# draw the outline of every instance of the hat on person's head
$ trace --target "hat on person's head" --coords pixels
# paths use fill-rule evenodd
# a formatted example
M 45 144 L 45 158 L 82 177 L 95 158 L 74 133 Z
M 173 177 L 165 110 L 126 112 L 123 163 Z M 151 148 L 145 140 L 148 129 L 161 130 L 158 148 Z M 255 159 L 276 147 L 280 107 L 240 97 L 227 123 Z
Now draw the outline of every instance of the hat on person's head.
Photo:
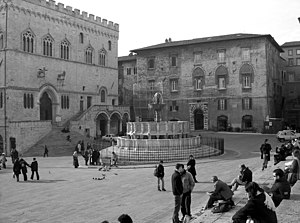
M 245 169 L 246 167 L 244 163 L 243 165 L 242 163 L 241 168 Z

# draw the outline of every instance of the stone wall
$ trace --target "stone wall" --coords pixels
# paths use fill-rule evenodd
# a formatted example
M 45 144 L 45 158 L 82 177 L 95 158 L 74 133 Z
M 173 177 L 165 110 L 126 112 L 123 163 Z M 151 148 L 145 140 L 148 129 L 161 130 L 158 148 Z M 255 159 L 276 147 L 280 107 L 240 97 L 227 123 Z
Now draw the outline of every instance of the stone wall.
M 140 82 L 140 90 L 147 91 L 149 80 L 163 83 L 163 97 L 167 107 L 164 111 L 164 115 L 167 119 L 190 120 L 189 104 L 198 103 L 207 103 L 208 109 L 208 128 L 213 130 L 217 125 L 217 117 L 223 115 L 228 117 L 228 123 L 236 127 L 242 128 L 242 117 L 250 114 L 253 118 L 253 128 L 259 131 L 263 130 L 263 122 L 267 115 L 275 116 L 275 103 L 269 99 L 273 96 L 274 90 L 272 85 L 276 79 L 280 76 L 279 56 L 279 52 L 266 36 L 260 38 L 254 38 L 234 39 L 215 42 L 211 42 L 173 46 L 161 48 L 137 51 L 137 56 L 138 78 Z M 247 90 L 243 89 L 241 79 L 240 69 L 245 63 L 252 68 L 254 73 L 251 88 Z M 221 66 L 225 67 L 228 72 L 228 77 L 226 90 L 219 90 L 215 72 Z M 204 75 L 204 82 L 202 90 L 195 90 L 193 76 L 193 71 L 197 68 L 203 69 Z M 246 97 L 252 98 L 252 109 L 248 110 L 242 109 L 242 99 Z M 221 110 L 218 109 L 218 99 L 227 99 L 227 110 Z M 250 59 L 246 61 L 242 59 L 242 48 L 250 48 Z M 225 50 L 225 61 L 221 63 L 218 62 L 217 53 L 220 49 Z M 178 91 L 172 93 L 170 84 L 172 79 L 178 79 Z M 194 64 L 194 56 L 195 52 L 201 52 L 201 64 Z M 148 69 L 148 58 L 154 58 L 155 62 L 155 69 Z M 177 67 L 172 67 L 170 63 L 172 54 L 177 56 Z M 179 111 L 170 111 L 170 107 L 174 101 Z M 273 54 L 273 59 L 268 58 Z M 268 71 L 273 69 L 273 73 Z M 141 101 L 145 101 L 145 97 Z

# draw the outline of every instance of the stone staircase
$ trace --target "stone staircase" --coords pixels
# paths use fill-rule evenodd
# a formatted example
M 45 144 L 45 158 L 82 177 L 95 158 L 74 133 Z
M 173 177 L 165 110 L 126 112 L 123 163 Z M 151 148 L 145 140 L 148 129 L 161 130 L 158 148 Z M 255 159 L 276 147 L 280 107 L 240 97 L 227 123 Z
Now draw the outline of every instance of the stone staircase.
M 47 135 L 42 138 L 33 146 L 30 149 L 23 153 L 24 156 L 43 156 L 44 152 L 44 147 L 46 144 L 49 152 L 49 156 L 56 156 L 54 157 L 63 156 L 70 156 L 72 155 L 76 145 L 77 144 L 79 140 L 84 140 L 85 146 L 86 147 L 87 142 L 91 142 L 93 140 L 90 138 L 88 138 L 74 131 L 70 131 L 69 133 L 64 133 L 60 131 L 64 128 L 63 127 L 53 126 L 52 129 Z M 71 142 L 67 141 L 67 136 L 70 135 Z

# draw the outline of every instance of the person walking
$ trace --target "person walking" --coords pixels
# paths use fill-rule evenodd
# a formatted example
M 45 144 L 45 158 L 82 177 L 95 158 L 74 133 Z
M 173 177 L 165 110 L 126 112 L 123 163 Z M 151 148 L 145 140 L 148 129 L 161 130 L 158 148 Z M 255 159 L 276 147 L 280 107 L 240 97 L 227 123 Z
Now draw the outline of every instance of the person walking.
M 270 161 L 270 152 L 272 149 L 271 145 L 268 143 L 268 139 L 265 139 L 264 143 L 262 144 L 260 148 L 261 154 L 261 159 L 263 159 L 263 162 L 262 171 L 266 168 L 267 168 L 268 161 Z
M 156 174 L 157 179 L 158 191 L 166 191 L 164 185 L 164 175 L 165 175 L 164 171 L 163 160 L 160 160 L 160 161 L 157 167 Z M 160 182 L 161 180 L 162 188 L 163 189 L 160 189 Z
M 117 165 L 118 160 L 118 156 L 113 150 L 111 160 L 111 166 L 119 167 Z
M 195 167 L 196 163 L 194 158 L 193 155 L 190 155 L 189 158 L 189 160 L 187 164 L 187 171 L 191 173 L 193 177 L 195 183 L 199 183 L 198 182 L 196 179 L 196 171 Z
M 19 158 L 18 157 L 14 160 L 13 167 L 13 173 L 14 173 L 13 177 L 16 177 L 18 183 L 19 181 L 19 176 L 21 173 L 21 166 L 19 162 Z
M 173 223 L 179 223 L 179 213 L 181 205 L 182 196 L 183 192 L 183 186 L 181 177 L 181 173 L 182 173 L 184 168 L 183 164 L 177 163 L 175 167 L 175 170 L 171 178 L 172 190 L 175 200 L 175 205 L 172 220 Z
M 43 157 L 47 157 L 46 156 L 48 157 L 48 152 L 49 152 L 46 144 L 44 147 L 44 153 Z
M 30 167 L 30 166 L 22 157 L 22 155 L 20 155 L 19 164 L 20 162 L 21 168 L 21 173 L 22 171 L 24 181 L 27 181 L 27 166 Z
M 191 192 L 192 192 L 195 185 L 195 183 L 192 174 L 184 169 L 181 175 L 181 177 L 183 185 L 183 192 L 181 206 L 181 212 L 183 216 L 182 218 L 182 222 L 189 222 L 191 218 Z
M 34 176 L 34 173 L 36 173 L 37 180 L 39 180 L 38 165 L 38 161 L 37 163 L 36 158 L 33 158 L 33 161 L 30 166 L 31 168 L 31 172 L 32 172 L 31 176 L 31 180 L 33 180 Z

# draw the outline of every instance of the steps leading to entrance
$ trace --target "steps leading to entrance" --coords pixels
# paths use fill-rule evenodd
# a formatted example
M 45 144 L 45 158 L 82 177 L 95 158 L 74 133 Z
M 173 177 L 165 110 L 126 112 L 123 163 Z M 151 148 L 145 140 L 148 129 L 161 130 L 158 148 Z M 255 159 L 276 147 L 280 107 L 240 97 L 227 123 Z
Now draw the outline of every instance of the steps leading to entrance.
M 75 147 L 79 140 L 84 140 L 85 146 L 86 147 L 87 142 L 92 142 L 92 139 L 86 137 L 74 131 L 70 131 L 69 133 L 64 133 L 60 131 L 64 128 L 63 127 L 53 126 L 52 130 L 46 136 L 42 138 L 33 146 L 27 151 L 22 155 L 27 156 L 43 156 L 44 152 L 44 147 L 46 144 L 49 151 L 49 156 L 72 156 Z M 67 141 L 67 136 L 70 135 L 71 141 L 71 142 Z

